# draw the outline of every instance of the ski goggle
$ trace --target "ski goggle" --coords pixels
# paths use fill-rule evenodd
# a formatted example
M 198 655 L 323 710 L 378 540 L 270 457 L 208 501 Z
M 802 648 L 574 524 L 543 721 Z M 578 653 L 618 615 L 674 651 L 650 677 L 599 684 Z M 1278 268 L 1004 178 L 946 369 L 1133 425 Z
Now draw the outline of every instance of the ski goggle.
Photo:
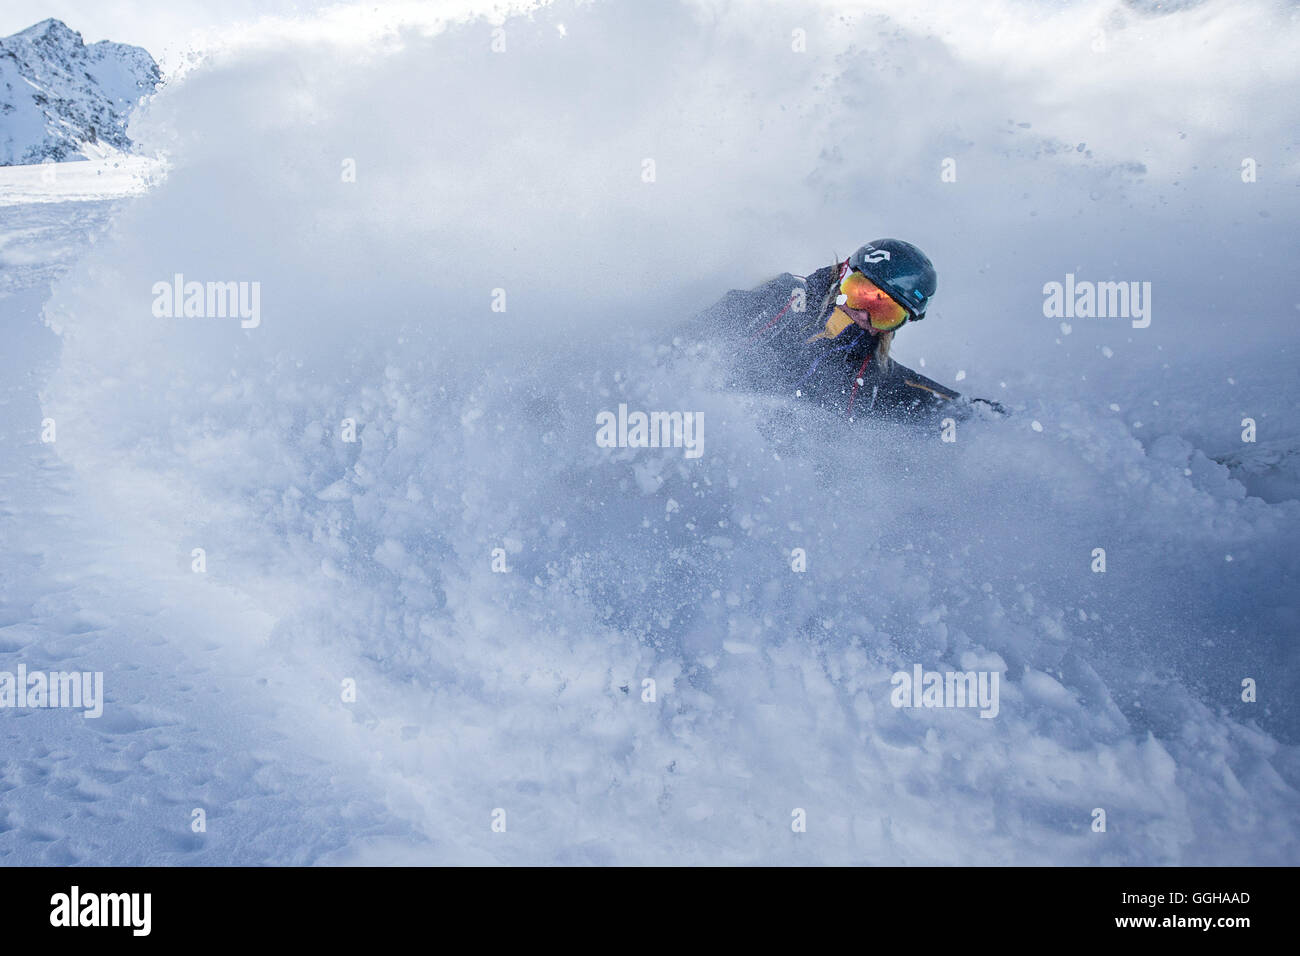
M 840 286 L 841 297 L 838 303 L 851 309 L 867 312 L 872 328 L 878 331 L 891 331 L 898 328 L 908 320 L 909 314 L 907 310 L 860 272 L 850 271 L 842 280 Z

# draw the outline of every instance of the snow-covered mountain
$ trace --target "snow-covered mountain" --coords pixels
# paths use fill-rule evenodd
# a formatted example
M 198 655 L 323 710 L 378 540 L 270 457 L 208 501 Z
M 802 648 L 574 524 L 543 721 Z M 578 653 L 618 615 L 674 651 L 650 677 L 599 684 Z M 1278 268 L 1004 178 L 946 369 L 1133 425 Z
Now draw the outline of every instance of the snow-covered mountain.
M 140 98 L 153 92 L 160 80 L 160 70 L 151 55 L 143 48 L 107 41 L 86 45 L 79 33 L 52 17 L 0 41 L 0 166 L 102 156 L 110 150 L 128 151 L 132 145 L 126 134 L 127 119 Z

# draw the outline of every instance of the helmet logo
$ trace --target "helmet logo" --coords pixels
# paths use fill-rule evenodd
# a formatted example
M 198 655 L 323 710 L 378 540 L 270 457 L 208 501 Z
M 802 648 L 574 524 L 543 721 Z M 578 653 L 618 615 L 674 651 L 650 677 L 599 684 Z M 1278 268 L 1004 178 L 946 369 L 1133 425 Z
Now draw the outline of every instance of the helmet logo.
M 889 250 L 877 249 L 873 249 L 871 252 L 863 257 L 863 261 L 875 263 L 881 261 L 890 260 L 891 256 Z

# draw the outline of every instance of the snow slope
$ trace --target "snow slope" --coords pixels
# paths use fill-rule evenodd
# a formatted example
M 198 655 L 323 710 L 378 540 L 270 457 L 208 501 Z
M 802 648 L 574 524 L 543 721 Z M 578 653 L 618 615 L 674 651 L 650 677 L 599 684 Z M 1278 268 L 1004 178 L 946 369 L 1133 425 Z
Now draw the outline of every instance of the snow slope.
M 126 131 L 128 117 L 141 98 L 153 92 L 162 77 L 153 59 L 144 49 L 106 40 L 86 46 L 80 35 L 56 19 L 48 19 L 0 40 L 0 165 L 25 164 L 81 158 L 98 158 L 132 149 Z
M 313 22 L 221 50 L 152 101 L 135 135 L 170 154 L 167 181 L 81 226 L 60 206 L 2 208 L 10 322 L 25 331 L 9 406 L 5 540 L 19 541 L 6 570 L 0 664 L 59 659 L 107 670 L 118 730 L 58 712 L 21 716 L 7 734 L 5 859 L 13 862 L 1007 863 L 1295 863 L 1300 857 L 1296 644 L 1299 502 L 1285 481 L 1254 488 L 1239 435 L 1248 416 L 1269 448 L 1296 446 L 1295 235 L 1295 103 L 1294 23 L 1284 4 L 1206 2 L 1156 18 L 1125 4 L 884 5 L 556 4 L 504 21 L 505 51 L 492 51 L 494 20 L 407 28 L 356 41 Z M 726 288 L 815 267 L 879 234 L 916 240 L 940 266 L 940 293 L 927 321 L 898 335 L 899 359 L 1016 408 L 1012 418 L 959 425 L 957 441 L 870 423 L 854 430 L 787 401 L 761 402 L 717 388 L 728 356 L 679 336 L 683 320 Z M 891 707 L 891 674 L 914 666 L 1002 673 L 1000 714 Z M 596 413 L 628 407 L 703 412 L 705 454 L 596 447 Z M 1153 320 L 1045 318 L 1042 287 L 1065 277 L 1153 282 Z M 155 318 L 153 284 L 173 277 L 261 283 L 262 320 Z M 76 249 L 13 273 L 44 242 Z M 1202 71 L 1250 47 L 1251 69 Z M 53 447 L 30 439 L 43 416 L 59 423 Z M 209 806 L 209 834 L 191 837 L 188 812 Z M 188 572 L 192 548 L 206 549 L 206 574 Z M 808 811 L 807 833 L 790 831 L 794 808 Z M 1258 681 L 1258 702 L 1241 700 L 1242 679 Z
M 147 157 L 118 154 L 110 158 L 63 164 L 44 162 L 37 164 L 8 167 L 0 177 L 0 206 L 23 205 L 34 203 L 59 203 L 88 202 L 143 193 L 164 174 L 163 163 Z M 67 213 L 75 219 L 77 215 L 73 207 L 62 207 L 56 213 Z

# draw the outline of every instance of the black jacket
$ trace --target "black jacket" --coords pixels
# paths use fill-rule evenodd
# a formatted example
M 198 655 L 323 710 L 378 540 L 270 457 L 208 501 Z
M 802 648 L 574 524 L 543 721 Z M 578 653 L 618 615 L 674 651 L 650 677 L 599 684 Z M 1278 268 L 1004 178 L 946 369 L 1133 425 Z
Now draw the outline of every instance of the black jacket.
M 733 290 L 697 318 L 702 337 L 717 336 L 737 345 L 729 385 L 740 389 L 794 395 L 834 409 L 853 418 L 877 415 L 896 417 L 928 417 L 947 408 L 956 409 L 960 394 L 891 360 L 885 369 L 874 356 L 875 336 L 835 312 L 834 297 L 827 294 L 839 277 L 837 268 L 827 266 L 804 278 L 785 273 L 750 291 Z

